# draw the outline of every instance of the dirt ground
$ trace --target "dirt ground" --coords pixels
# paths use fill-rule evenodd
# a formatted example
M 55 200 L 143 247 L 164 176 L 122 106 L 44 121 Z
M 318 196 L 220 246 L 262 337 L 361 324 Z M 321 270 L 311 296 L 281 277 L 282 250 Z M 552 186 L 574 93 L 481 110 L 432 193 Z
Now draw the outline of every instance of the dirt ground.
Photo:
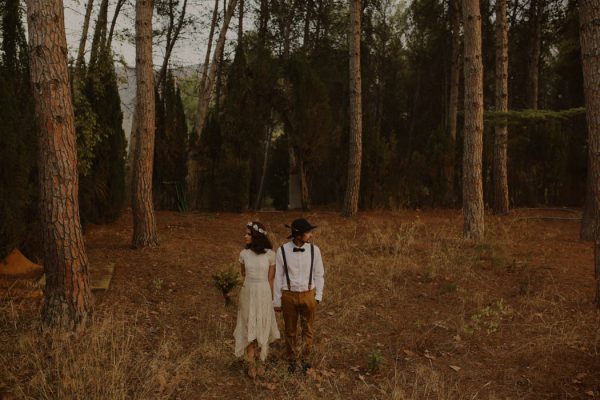
M 121 384 L 123 398 L 143 398 L 144 385 L 153 385 L 146 398 L 208 399 L 212 398 L 503 399 L 600 399 L 600 318 L 595 306 L 592 244 L 579 241 L 579 210 L 520 209 L 505 217 L 486 216 L 486 240 L 478 245 L 462 239 L 462 215 L 460 210 L 379 212 L 365 212 L 350 220 L 325 210 L 301 214 L 297 212 L 268 212 L 237 214 L 157 212 L 160 248 L 133 251 L 129 246 L 133 226 L 129 214 L 111 225 L 87 227 L 85 238 L 90 264 L 116 263 L 110 290 L 95 293 L 96 315 L 112 315 L 137 329 L 128 351 L 134 354 L 116 370 L 114 361 L 108 366 L 128 377 Z M 314 242 L 321 247 L 325 266 L 324 298 L 317 312 L 314 368 L 307 376 L 287 373 L 282 341 L 273 344 L 265 378 L 253 381 L 245 376 L 244 362 L 233 357 L 233 342 L 237 299 L 234 291 L 233 306 L 227 307 L 211 276 L 217 271 L 235 266 L 243 242 L 244 226 L 248 220 L 261 220 L 271 232 L 275 244 L 282 244 L 289 231 L 283 225 L 302 215 L 318 226 Z M 0 371 L 0 391 L 15 398 L 103 398 L 97 383 L 66 377 L 68 370 L 40 379 L 43 369 L 53 365 L 51 361 L 27 361 L 25 337 L 33 331 L 41 298 L 17 298 L 6 286 L 0 296 L 4 315 L 0 320 L 0 349 L 4 366 Z M 283 321 L 278 317 L 282 333 Z

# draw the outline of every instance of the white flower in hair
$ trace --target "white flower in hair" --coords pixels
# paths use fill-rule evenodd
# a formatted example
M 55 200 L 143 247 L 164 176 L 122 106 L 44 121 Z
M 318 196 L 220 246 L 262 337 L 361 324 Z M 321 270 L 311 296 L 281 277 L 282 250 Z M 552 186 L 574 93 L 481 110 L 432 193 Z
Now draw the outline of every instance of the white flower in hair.
M 267 233 L 267 231 L 261 228 L 256 224 L 251 223 L 253 222 L 248 222 L 247 225 L 247 227 L 251 228 L 256 231 L 264 235 L 268 234 Z

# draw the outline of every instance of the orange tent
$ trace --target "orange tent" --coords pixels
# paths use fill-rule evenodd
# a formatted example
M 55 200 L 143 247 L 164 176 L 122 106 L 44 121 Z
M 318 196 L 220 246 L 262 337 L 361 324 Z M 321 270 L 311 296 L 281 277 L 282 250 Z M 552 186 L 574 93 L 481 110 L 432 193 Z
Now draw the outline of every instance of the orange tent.
M 0 274 L 5 275 L 22 277 L 27 276 L 40 276 L 43 272 L 43 267 L 31 261 L 21 253 L 18 249 L 14 249 L 4 260 L 0 261 Z

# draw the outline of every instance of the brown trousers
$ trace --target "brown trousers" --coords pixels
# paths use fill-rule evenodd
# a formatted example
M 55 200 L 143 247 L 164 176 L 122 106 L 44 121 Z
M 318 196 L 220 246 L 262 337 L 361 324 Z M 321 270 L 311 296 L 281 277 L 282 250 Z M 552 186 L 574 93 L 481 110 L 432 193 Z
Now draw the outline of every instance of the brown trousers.
M 289 360 L 295 360 L 297 357 L 297 328 L 298 318 L 300 317 L 302 337 L 303 341 L 303 351 L 301 352 L 304 357 L 309 355 L 312 349 L 313 341 L 313 327 L 316 307 L 315 290 L 302 292 L 282 291 L 282 310 L 285 327 L 285 334 L 287 350 L 287 355 Z

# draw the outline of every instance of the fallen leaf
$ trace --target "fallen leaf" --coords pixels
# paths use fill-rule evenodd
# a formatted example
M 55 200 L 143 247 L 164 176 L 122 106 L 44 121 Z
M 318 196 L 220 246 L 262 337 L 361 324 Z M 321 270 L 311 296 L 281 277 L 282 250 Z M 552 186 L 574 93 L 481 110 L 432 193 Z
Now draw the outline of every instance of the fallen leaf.
M 583 373 L 585 372 L 581 373 L 580 373 L 575 376 L 575 379 L 580 380 L 587 376 L 587 373 Z
M 354 366 L 350 367 L 351 370 L 355 372 L 359 372 L 360 371 L 360 367 L 358 366 Z
M 406 355 L 410 357 L 414 357 L 416 354 L 410 350 L 406 349 L 403 350 L 403 351 Z
M 436 358 L 436 357 L 428 353 L 425 353 L 424 356 L 425 357 L 431 360 L 435 360 Z
M 461 367 L 453 365 L 449 365 L 450 368 L 457 372 L 461 370 Z
M 272 391 L 275 390 L 276 386 L 274 383 L 266 382 L 265 382 L 261 384 L 262 387 Z
M 358 380 L 359 379 L 365 383 L 366 383 L 365 381 L 365 377 L 363 375 L 359 374 L 358 376 Z
M 332 311 L 328 311 L 327 314 L 331 316 L 335 315 L 336 314 Z
M 594 391 L 590 390 L 588 391 L 586 391 L 585 394 L 591 397 L 594 397 Z

